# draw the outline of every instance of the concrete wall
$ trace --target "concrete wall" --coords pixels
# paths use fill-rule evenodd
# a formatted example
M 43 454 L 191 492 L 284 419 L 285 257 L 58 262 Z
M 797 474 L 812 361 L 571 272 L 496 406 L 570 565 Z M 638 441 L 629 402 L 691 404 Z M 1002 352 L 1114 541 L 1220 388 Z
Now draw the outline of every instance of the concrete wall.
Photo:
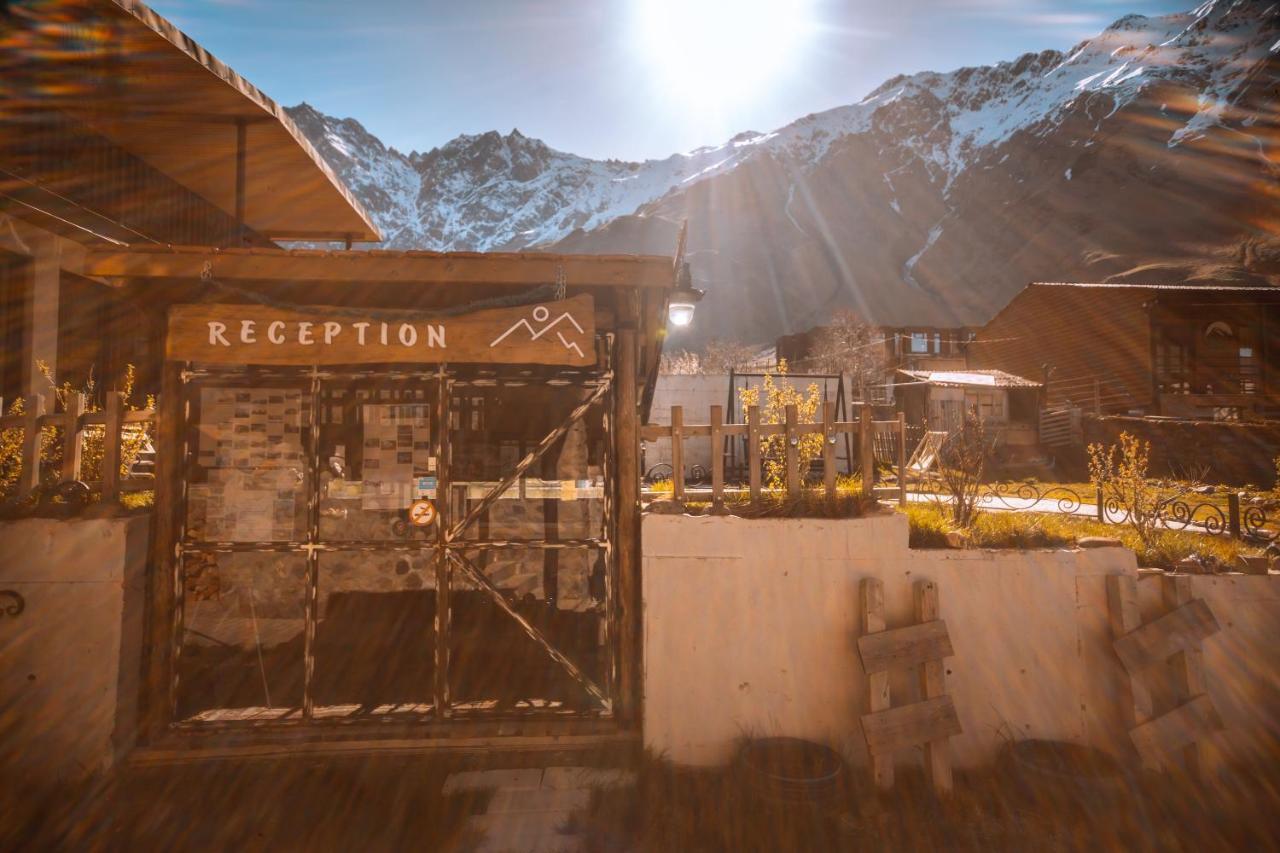
M 66 521 L 31 519 L 0 524 L 0 590 L 12 590 L 23 597 L 26 609 L 14 616 L 0 615 L 0 777 L 28 792 L 77 784 L 106 769 L 129 747 L 134 729 L 143 628 L 143 593 L 148 535 L 147 518 Z M 0 608 L 13 601 L 5 597 Z
M 864 709 L 865 679 L 854 644 L 860 631 L 859 581 L 866 576 L 883 579 L 889 628 L 911 622 L 913 581 L 926 578 L 939 584 L 941 608 L 956 654 L 946 661 L 948 691 L 954 699 L 965 732 L 951 741 L 957 768 L 989 763 L 1009 737 L 1050 738 L 1090 744 L 1127 756 L 1127 681 L 1111 648 L 1104 577 L 1112 573 L 1138 574 L 1134 554 L 1124 549 L 1017 551 L 908 550 L 906 517 L 888 514 L 859 520 L 752 520 L 730 517 L 645 516 L 643 565 L 646 746 L 679 763 L 706 765 L 727 761 L 740 735 L 792 735 L 822 741 L 842 750 L 856 765 L 867 763 L 857 720 Z M 1224 631 L 1204 644 L 1211 693 L 1231 730 L 1215 740 L 1233 758 L 1278 754 L 1280 746 L 1280 577 L 1194 577 L 1194 590 L 1212 606 Z M 1159 579 L 1144 573 L 1138 585 L 1147 619 L 1159 611 Z M 914 679 L 901 672 L 890 682 L 895 705 L 919 699 Z
M 683 406 L 685 423 L 707 425 L 711 405 L 727 406 L 729 388 L 729 374 L 707 374 L 683 375 L 661 374 L 657 380 L 650 417 L 651 424 L 670 425 L 670 410 L 672 406 Z M 709 473 L 711 463 L 710 442 L 709 438 L 695 438 L 684 441 L 686 470 L 695 465 L 702 465 Z M 644 472 L 659 464 L 671 464 L 671 443 L 668 438 L 655 442 L 647 442 L 644 446 Z M 726 408 L 725 419 L 730 415 Z

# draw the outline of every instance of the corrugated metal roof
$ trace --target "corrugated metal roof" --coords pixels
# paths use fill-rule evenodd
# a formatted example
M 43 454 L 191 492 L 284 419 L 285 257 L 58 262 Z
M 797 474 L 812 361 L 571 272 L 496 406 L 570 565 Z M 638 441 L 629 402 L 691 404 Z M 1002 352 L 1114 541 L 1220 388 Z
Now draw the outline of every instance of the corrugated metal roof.
M 1039 388 L 1040 383 L 998 369 L 976 369 L 961 371 L 941 371 L 901 370 L 898 372 L 918 381 L 945 387 L 1004 388 Z

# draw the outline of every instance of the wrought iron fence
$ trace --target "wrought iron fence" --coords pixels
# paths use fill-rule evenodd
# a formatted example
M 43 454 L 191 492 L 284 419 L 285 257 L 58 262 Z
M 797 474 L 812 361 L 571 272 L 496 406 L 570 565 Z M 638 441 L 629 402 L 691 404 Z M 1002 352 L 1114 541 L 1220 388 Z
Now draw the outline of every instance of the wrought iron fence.
M 1157 526 L 1174 531 L 1187 531 L 1269 543 L 1280 539 L 1280 521 L 1264 506 L 1248 503 L 1250 496 L 1242 491 L 1226 494 L 1226 504 L 1178 497 L 1155 506 L 1152 522 Z M 1053 484 L 1016 483 L 1005 481 L 985 485 L 979 497 L 979 508 L 1004 511 L 1051 512 L 1091 519 L 1110 524 L 1124 524 L 1130 521 L 1131 513 L 1116 496 L 1105 495 L 1100 489 L 1090 496 L 1065 486 Z M 920 486 L 917 491 L 924 491 L 928 486 Z

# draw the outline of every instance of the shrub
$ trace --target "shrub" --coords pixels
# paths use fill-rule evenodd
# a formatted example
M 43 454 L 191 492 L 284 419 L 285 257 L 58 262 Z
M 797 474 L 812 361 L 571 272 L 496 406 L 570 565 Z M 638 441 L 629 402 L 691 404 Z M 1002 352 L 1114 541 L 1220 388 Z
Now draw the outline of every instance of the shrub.
M 797 423 L 814 423 L 823 401 L 821 390 L 816 383 L 810 383 L 804 392 L 785 382 L 779 383 L 774 377 L 785 377 L 788 369 L 786 359 L 779 361 L 777 372 L 765 372 L 761 388 L 745 388 L 738 391 L 744 415 L 750 406 L 760 406 L 760 424 L 784 424 L 787 406 L 797 406 Z M 770 489 L 781 490 L 785 488 L 785 459 L 786 437 L 782 435 L 769 435 L 760 437 L 761 455 L 764 461 L 765 482 Z M 798 436 L 797 450 L 800 472 L 806 472 L 811 462 L 822 455 L 823 436 L 817 432 Z
M 992 451 L 993 442 L 988 438 L 984 423 L 975 408 L 967 412 L 960 428 L 950 433 L 943 441 L 938 454 L 939 477 L 944 493 L 951 499 L 946 505 L 956 526 L 962 528 L 968 527 L 976 516 L 978 499 L 985 472 L 987 460 Z
M 1105 504 L 1126 513 L 1126 522 L 1135 533 L 1144 550 L 1150 550 L 1155 543 L 1157 533 L 1162 530 L 1166 511 L 1175 502 L 1183 499 L 1199 485 L 1197 481 L 1181 482 L 1172 488 L 1148 478 L 1150 444 L 1123 431 L 1119 437 L 1119 444 L 1106 447 L 1095 443 L 1088 447 L 1090 480 L 1102 494 Z
M 0 499 L 8 499 L 15 493 L 22 466 L 23 444 L 23 430 L 0 430 Z M 40 486 L 45 489 L 56 484 L 62 460 L 62 428 L 42 430 L 40 454 Z M 65 411 L 75 394 L 83 394 L 89 402 L 85 412 L 101 411 L 101 407 L 94 402 L 97 387 L 92 373 L 79 389 L 67 380 L 58 385 L 47 365 L 41 362 L 38 367 L 53 392 L 58 410 Z M 100 427 L 83 430 L 81 446 L 82 479 L 101 479 L 106 431 Z M 120 473 L 126 475 L 151 438 L 145 429 L 128 427 L 122 434 Z M 122 391 L 125 396 L 125 409 L 131 411 L 155 407 L 154 398 L 148 397 L 144 406 L 137 406 L 132 399 L 135 381 L 135 367 L 130 364 L 126 368 Z M 8 415 L 22 415 L 26 409 L 20 397 L 9 406 Z

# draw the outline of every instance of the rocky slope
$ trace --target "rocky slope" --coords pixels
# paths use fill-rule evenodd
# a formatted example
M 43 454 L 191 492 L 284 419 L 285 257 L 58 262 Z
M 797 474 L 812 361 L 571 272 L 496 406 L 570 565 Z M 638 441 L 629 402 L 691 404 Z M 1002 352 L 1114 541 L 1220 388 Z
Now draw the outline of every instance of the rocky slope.
M 1047 51 L 991 66 L 894 77 L 859 103 L 812 115 L 770 133 L 743 133 L 722 145 L 642 163 L 591 160 L 554 150 L 517 132 L 463 136 L 425 154 L 390 150 L 354 120 L 333 119 L 303 103 L 289 113 L 367 206 L 393 248 L 493 250 L 538 247 L 587 252 L 672 252 L 678 221 L 688 219 L 695 276 L 708 291 L 696 332 L 763 340 L 821 322 L 836 308 L 852 307 L 876 322 L 899 325 L 981 324 L 1029 280 L 1068 279 L 1159 281 L 1238 280 L 1280 282 L 1280 3 L 1211 0 L 1189 13 L 1158 18 L 1128 16 L 1067 53 Z

